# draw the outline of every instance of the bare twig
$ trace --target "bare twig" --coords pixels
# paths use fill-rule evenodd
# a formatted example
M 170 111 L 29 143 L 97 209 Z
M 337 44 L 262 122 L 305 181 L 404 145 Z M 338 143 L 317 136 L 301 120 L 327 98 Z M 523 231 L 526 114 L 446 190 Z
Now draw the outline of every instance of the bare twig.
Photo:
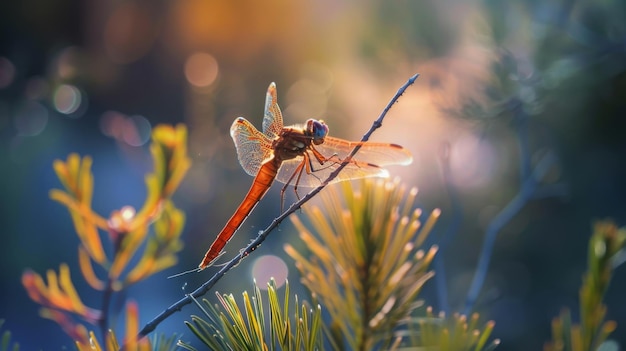
M 563 196 L 566 192 L 566 188 L 561 185 L 551 188 L 545 188 L 540 184 L 541 180 L 550 169 L 557 162 L 556 156 L 553 152 L 549 152 L 536 164 L 534 169 L 530 170 L 530 156 L 528 151 L 527 134 L 526 125 L 517 134 L 520 151 L 520 166 L 521 186 L 517 194 L 510 201 L 490 222 L 487 227 L 476 270 L 466 298 L 465 307 L 463 313 L 468 316 L 474 307 L 484 283 L 487 273 L 496 238 L 501 229 L 513 219 L 530 200 L 544 196 L 548 194 L 556 196 Z
M 232 268 L 237 265 L 254 250 L 259 247 L 269 234 L 286 218 L 297 210 L 301 208 L 301 206 L 312 198 L 334 179 L 350 161 L 362 146 L 358 144 L 347 157 L 346 157 L 337 169 L 330 174 L 326 180 L 288 208 L 284 213 L 274 219 L 270 225 L 264 230 L 243 250 L 236 256 L 224 265 L 216 274 L 194 291 L 170 306 L 145 325 L 138 335 L 139 338 L 146 336 L 153 331 L 164 320 L 174 313 L 181 310 L 183 306 L 191 303 L 194 298 L 199 298 L 205 294 Z M 363 142 L 368 141 L 370 136 L 374 131 L 382 126 L 383 120 L 390 109 L 408 87 L 414 83 L 419 74 L 415 74 L 400 88 L 387 105 L 361 140 Z

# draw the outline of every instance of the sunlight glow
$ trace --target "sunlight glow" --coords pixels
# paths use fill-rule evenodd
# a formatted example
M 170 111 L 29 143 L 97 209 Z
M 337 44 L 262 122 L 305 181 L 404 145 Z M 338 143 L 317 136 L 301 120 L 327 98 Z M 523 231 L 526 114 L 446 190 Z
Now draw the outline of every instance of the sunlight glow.
M 128 221 L 132 220 L 135 215 L 136 211 L 135 210 L 132 206 L 125 206 L 119 211 L 121 212 L 121 216 L 124 221 Z
M 491 180 L 494 174 L 496 159 L 496 155 L 492 145 L 488 141 L 479 139 L 477 136 L 467 135 L 456 140 L 451 147 L 450 158 L 450 165 L 452 178 L 454 182 L 459 188 L 464 189 L 481 188 L 487 186 Z

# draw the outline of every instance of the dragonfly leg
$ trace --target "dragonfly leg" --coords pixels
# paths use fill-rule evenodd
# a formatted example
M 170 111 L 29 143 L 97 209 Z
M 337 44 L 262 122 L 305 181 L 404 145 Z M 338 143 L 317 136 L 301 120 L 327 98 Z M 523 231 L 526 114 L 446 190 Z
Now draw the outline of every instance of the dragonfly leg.
M 326 167 L 320 168 L 324 169 L 340 163 L 344 161 L 339 157 L 338 153 L 334 153 L 329 157 L 325 156 L 312 146 L 309 149 L 312 151 L 315 158 L 318 162 L 321 165 L 325 165 L 325 162 L 326 163 L 330 161 L 333 162 L 329 165 L 326 165 Z M 311 168 L 314 172 L 318 170 L 312 168 L 313 164 L 311 162 Z
M 305 160 L 303 160 L 303 162 L 298 165 L 298 166 L 283 187 L 282 186 L 281 193 L 281 204 L 280 209 L 281 213 L 282 213 L 284 206 L 284 204 L 285 192 L 287 188 L 292 182 L 296 176 L 296 174 L 298 174 L 296 184 L 295 182 L 294 189 L 298 188 L 297 187 L 297 182 L 299 181 L 300 177 L 305 165 Z M 296 195 L 298 199 L 299 200 L 300 200 L 299 196 L 296 190 Z M 308 159 L 305 152 L 305 159 Z
M 298 175 L 294 184 L 294 191 L 299 202 L 300 198 L 297 189 L 299 183 L 303 172 L 304 171 L 306 170 L 307 174 L 310 174 L 314 176 L 319 180 L 320 179 L 316 175 L 311 172 L 312 167 L 312 163 L 311 159 L 308 155 L 306 152 L 303 154 L 304 158 L 302 162 L 299 166 L 297 171 Z M 297 172 L 294 172 L 294 176 L 295 174 Z
M 315 172 L 326 169 L 339 164 L 344 161 L 340 158 L 339 158 L 337 153 L 333 153 L 330 157 L 327 157 L 311 146 L 309 149 L 313 152 L 313 155 L 321 167 L 316 169 L 313 162 L 309 156 L 309 164 L 307 168 L 307 174 L 310 174 L 314 176 L 322 183 L 322 180 L 313 173 Z

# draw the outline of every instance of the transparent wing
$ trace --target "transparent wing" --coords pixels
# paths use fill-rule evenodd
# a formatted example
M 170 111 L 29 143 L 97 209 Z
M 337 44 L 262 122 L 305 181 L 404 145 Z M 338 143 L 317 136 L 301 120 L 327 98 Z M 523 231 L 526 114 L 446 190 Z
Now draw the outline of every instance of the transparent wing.
M 408 150 L 397 144 L 369 142 L 353 142 L 342 139 L 331 137 L 326 137 L 321 145 L 315 147 L 326 156 L 335 154 L 342 159 L 348 155 L 356 145 L 363 145 L 354 157 L 354 159 L 380 166 L 395 165 L 407 165 L 412 163 L 413 159 L 411 154 Z
M 316 145 L 315 149 L 328 159 L 322 166 L 310 151 L 310 168 L 312 172 L 303 171 L 297 186 L 314 187 L 320 185 L 340 164 L 342 160 L 346 157 L 357 144 L 361 144 L 362 146 L 350 163 L 346 166 L 332 182 L 336 182 L 367 177 L 388 177 L 388 171 L 381 167 L 389 165 L 406 165 L 412 163 L 412 157 L 409 151 L 396 144 L 350 142 L 339 138 L 326 137 L 323 144 Z M 304 161 L 304 157 L 299 157 L 294 159 L 283 162 L 276 179 L 283 183 L 289 182 L 291 177 L 291 184 L 295 184 L 297 175 L 292 178 L 299 165 Z
M 254 176 L 258 173 L 260 167 L 264 160 L 268 158 L 272 155 L 271 140 L 264 134 L 259 131 L 248 121 L 244 117 L 240 117 L 235 120 L 230 129 L 230 133 L 236 148 L 239 162 L 247 174 Z
M 263 132 L 269 139 L 273 139 L 280 135 L 283 128 L 283 123 L 282 114 L 277 102 L 277 95 L 276 86 L 273 81 L 269 86 L 266 94 L 266 98 L 263 122 L 262 126 L 263 128 Z

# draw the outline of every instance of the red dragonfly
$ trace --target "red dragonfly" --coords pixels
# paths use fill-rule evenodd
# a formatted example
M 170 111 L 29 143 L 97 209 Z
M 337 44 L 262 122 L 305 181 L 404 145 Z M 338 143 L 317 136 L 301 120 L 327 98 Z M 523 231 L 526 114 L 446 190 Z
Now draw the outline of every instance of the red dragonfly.
M 249 192 L 208 250 L 198 268 L 202 270 L 211 264 L 221 253 L 224 247 L 268 190 L 275 179 L 285 184 L 281 192 L 281 210 L 284 191 L 289 185 L 293 185 L 297 195 L 297 186 L 314 187 L 320 185 L 341 163 L 357 144 L 363 145 L 355 156 L 332 182 L 342 181 L 367 177 L 388 177 L 388 172 L 381 166 L 392 165 L 406 165 L 412 163 L 412 157 L 409 151 L 396 144 L 364 142 L 352 142 L 328 136 L 328 126 L 321 120 L 309 119 L 304 126 L 298 125 L 284 127 L 281 111 L 277 103 L 277 95 L 275 83 L 271 83 L 267 91 L 263 123 L 263 132 L 258 131 L 251 123 L 242 117 L 237 118 L 231 127 L 230 132 L 236 147 L 239 161 L 246 173 L 255 177 Z

